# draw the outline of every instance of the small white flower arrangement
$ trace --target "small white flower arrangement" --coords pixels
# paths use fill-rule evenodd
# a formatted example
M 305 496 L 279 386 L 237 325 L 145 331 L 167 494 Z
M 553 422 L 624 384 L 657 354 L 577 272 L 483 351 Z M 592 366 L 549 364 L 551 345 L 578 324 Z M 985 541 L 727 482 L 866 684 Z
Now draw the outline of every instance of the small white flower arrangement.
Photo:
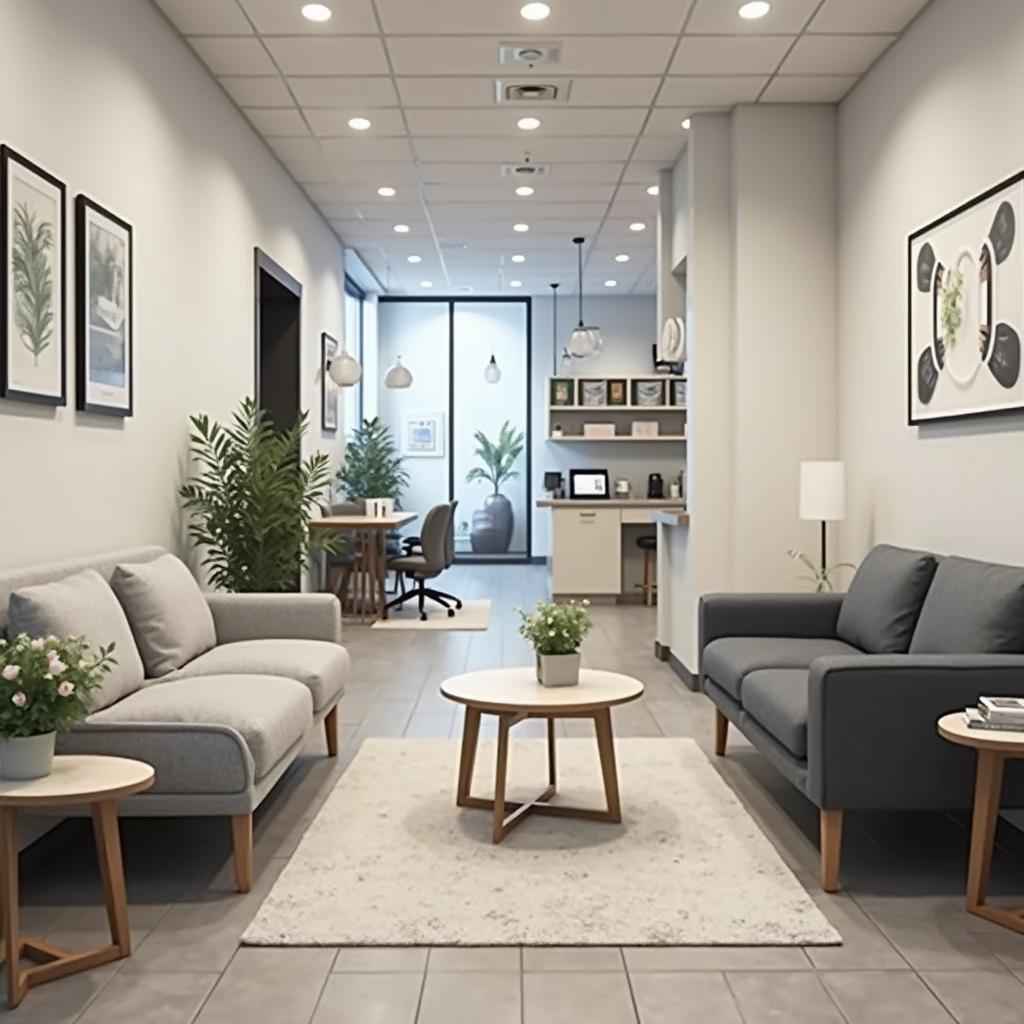
M 577 652 L 583 640 L 592 628 L 592 621 L 588 612 L 589 602 L 585 600 L 581 602 L 571 601 L 567 603 L 538 602 L 534 614 L 528 614 L 521 609 L 517 609 L 521 617 L 520 634 L 529 641 L 538 655 L 558 655 L 573 654 Z

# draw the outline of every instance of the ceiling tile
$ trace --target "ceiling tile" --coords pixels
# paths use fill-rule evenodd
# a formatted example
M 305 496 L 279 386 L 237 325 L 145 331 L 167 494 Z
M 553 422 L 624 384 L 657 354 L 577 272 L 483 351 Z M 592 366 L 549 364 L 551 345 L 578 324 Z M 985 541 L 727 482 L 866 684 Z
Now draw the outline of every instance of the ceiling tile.
M 297 34 L 322 35 L 377 34 L 378 28 L 370 0 L 344 0 L 340 3 L 328 4 L 332 9 L 332 17 L 326 22 L 312 22 L 302 16 L 300 0 L 237 0 L 249 16 L 259 33 L 266 35 L 293 35 Z
M 403 138 L 327 138 L 320 142 L 324 155 L 333 162 L 350 160 L 378 162 L 391 161 L 400 161 L 411 156 L 408 139 Z
M 311 134 L 305 121 L 297 109 L 276 109 L 256 108 L 243 111 L 259 132 L 268 137 L 285 137 L 308 138 Z
M 798 40 L 790 54 L 782 65 L 781 72 L 788 74 L 859 74 L 869 67 L 891 43 L 895 37 L 882 35 L 805 35 Z
M 278 76 L 226 76 L 219 79 L 220 83 L 236 103 L 242 107 L 294 107 L 294 101 L 283 79 Z
M 658 183 L 660 170 L 662 166 L 661 162 L 653 162 L 636 159 L 630 162 L 623 173 L 622 181 L 646 187 Z
M 653 100 L 661 79 L 653 76 L 615 76 L 596 77 L 581 76 L 572 80 L 569 102 L 570 106 L 648 106 Z
M 697 0 L 687 27 L 687 34 L 745 34 L 754 35 L 777 34 L 795 34 L 802 31 L 821 0 L 772 0 L 771 9 L 765 17 L 755 20 L 745 20 L 737 14 L 742 0 Z M 859 3 L 861 0 L 845 0 L 846 3 Z
M 511 185 L 514 179 L 503 179 L 501 175 L 501 163 L 513 161 L 495 159 L 481 162 L 454 163 L 443 161 L 425 162 L 420 165 L 424 183 L 495 182 L 507 181 Z M 617 183 L 624 163 L 615 161 L 596 161 L 589 163 L 565 163 L 552 165 L 544 178 L 534 179 L 534 188 L 540 182 L 567 183 Z
M 484 182 L 453 184 L 428 184 L 423 187 L 428 202 L 498 202 L 507 201 L 514 197 L 515 181 Z M 531 199 L 543 202 L 609 202 L 614 191 L 614 184 L 559 184 L 552 179 L 534 182 L 535 194 Z
M 362 183 L 372 184 L 376 187 L 383 185 L 399 186 L 404 185 L 414 186 L 418 179 L 417 170 L 408 153 L 406 159 L 393 161 L 352 161 L 338 160 L 329 162 L 335 181 L 341 184 Z
M 590 203 L 570 202 L 547 203 L 513 197 L 514 201 L 478 203 L 468 202 L 430 202 L 431 215 L 442 221 L 449 220 L 463 220 L 500 219 L 515 223 L 518 218 L 534 224 L 542 220 L 555 220 L 568 217 L 600 219 L 607 210 L 607 203 Z
M 301 162 L 321 162 L 323 157 L 318 141 L 308 138 L 282 138 L 268 137 L 266 141 L 274 152 L 284 163 L 289 164 L 296 161 Z
M 532 148 L 533 140 L 551 136 L 603 135 L 611 136 L 618 135 L 633 136 L 641 129 L 646 111 L 642 108 L 602 109 L 587 108 L 581 109 L 532 107 L 527 110 L 505 107 L 493 109 L 413 109 L 408 111 L 409 129 L 414 136 L 445 135 L 497 135 L 506 133 L 524 148 Z M 540 128 L 526 133 L 516 127 L 516 122 L 526 111 L 541 120 Z
M 303 108 L 311 127 L 317 136 L 322 138 L 335 137 L 343 137 L 368 141 L 372 139 L 405 135 L 405 127 L 401 112 L 398 108 L 380 108 L 369 110 L 354 108 L 346 110 L 314 108 Z M 372 127 L 367 130 L 358 130 L 350 128 L 347 122 L 351 117 L 365 114 L 372 122 Z
M 215 75 L 275 75 L 277 70 L 260 41 L 256 38 L 217 36 L 193 37 L 188 41 L 203 61 Z
M 754 102 L 767 81 L 767 76 L 684 76 L 667 78 L 658 99 L 658 106 L 731 106 L 738 103 Z
M 284 75 L 362 75 L 387 74 L 388 67 L 381 39 L 370 37 L 309 37 L 265 36 L 264 42 Z
M 534 138 L 526 146 L 517 138 L 472 137 L 460 138 L 415 138 L 414 145 L 419 160 L 431 161 L 461 160 L 489 162 L 495 164 L 523 160 L 524 149 L 528 150 L 535 162 L 559 161 L 606 161 L 625 160 L 630 152 L 632 140 L 628 138 Z
M 637 160 L 661 162 L 666 166 L 671 166 L 675 161 L 685 145 L 686 141 L 681 132 L 678 136 L 645 136 L 638 141 L 633 154 Z
M 329 165 L 321 159 L 311 160 L 312 161 L 290 160 L 283 161 L 287 169 L 298 182 L 306 187 L 307 191 L 311 188 L 325 186 L 334 180 Z
M 479 77 L 401 77 L 396 80 L 402 104 L 408 107 L 419 107 L 492 106 L 495 102 L 495 87 L 493 78 Z
M 374 196 L 372 200 L 359 203 L 351 203 L 328 201 L 321 201 L 321 209 L 329 219 L 372 221 L 378 222 L 376 230 L 393 232 L 393 224 L 401 222 L 411 224 L 424 220 L 423 206 L 419 202 L 391 204 L 383 201 Z
M 708 110 L 710 108 L 698 107 L 659 107 L 652 111 L 644 131 L 645 136 L 659 135 L 664 136 L 674 136 L 682 140 L 686 139 L 685 130 L 681 125 L 682 121 L 696 113 Z
M 762 102 L 787 103 L 838 103 L 856 82 L 856 76 L 810 76 L 777 76 L 770 82 L 762 96 Z
M 399 102 L 397 94 L 389 76 L 299 76 L 288 78 L 288 85 L 301 106 L 335 108 L 397 106 Z
M 234 0 L 157 0 L 158 5 L 183 35 L 251 35 L 254 30 Z
M 671 68 L 672 74 L 699 75 L 722 75 L 767 74 L 774 72 L 796 36 L 771 36 L 733 35 L 729 36 L 687 36 L 682 40 Z
M 912 18 L 927 4 L 928 0 L 857 0 L 856 4 L 846 0 L 826 0 L 810 24 L 810 32 L 830 32 L 897 33 L 903 30 Z

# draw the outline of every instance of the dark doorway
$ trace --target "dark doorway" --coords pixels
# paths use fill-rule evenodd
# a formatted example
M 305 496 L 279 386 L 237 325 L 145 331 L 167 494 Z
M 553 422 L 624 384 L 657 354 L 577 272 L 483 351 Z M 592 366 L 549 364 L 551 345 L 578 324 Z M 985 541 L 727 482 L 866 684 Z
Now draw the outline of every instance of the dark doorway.
M 255 251 L 255 397 L 257 404 L 267 412 L 275 428 L 283 432 L 295 424 L 300 412 L 301 322 L 301 284 L 257 247 Z

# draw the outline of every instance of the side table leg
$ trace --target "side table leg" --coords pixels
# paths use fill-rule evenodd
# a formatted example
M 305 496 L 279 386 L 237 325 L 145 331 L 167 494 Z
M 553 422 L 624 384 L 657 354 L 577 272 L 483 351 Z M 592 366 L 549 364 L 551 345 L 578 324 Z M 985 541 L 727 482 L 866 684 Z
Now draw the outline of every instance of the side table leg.
M 555 718 L 547 718 L 547 744 L 548 766 L 548 782 L 552 790 L 556 789 L 557 785 L 557 772 L 556 757 L 555 734 Z
M 131 954 L 131 942 L 121 848 L 115 801 L 105 800 L 92 804 L 92 814 L 97 854 L 106 902 L 112 943 L 117 947 L 122 958 Z
M 609 820 L 621 823 L 621 809 L 616 767 L 612 726 L 610 709 L 605 709 L 594 714 L 595 729 L 608 809 Z
M 19 1005 L 26 991 L 20 964 L 22 947 L 19 931 L 19 884 L 17 838 L 17 810 L 12 807 L 5 807 L 0 810 L 2 817 L 2 859 L 3 872 L 2 887 L 4 952 L 6 960 L 7 989 L 7 999 L 9 1007 L 13 1008 Z
M 457 806 L 465 806 L 470 795 L 480 728 L 481 713 L 479 709 L 467 706 L 465 710 L 462 742 L 458 778 L 456 801 Z
M 998 814 L 1003 778 L 1004 754 L 979 748 L 978 756 L 970 846 L 966 901 L 967 910 L 972 911 L 984 906 L 988 885 L 995 829 Z
M 514 716 L 500 713 L 498 724 L 498 735 L 493 816 L 492 842 L 496 844 L 501 842 L 505 834 L 505 814 L 509 735 L 510 725 Z

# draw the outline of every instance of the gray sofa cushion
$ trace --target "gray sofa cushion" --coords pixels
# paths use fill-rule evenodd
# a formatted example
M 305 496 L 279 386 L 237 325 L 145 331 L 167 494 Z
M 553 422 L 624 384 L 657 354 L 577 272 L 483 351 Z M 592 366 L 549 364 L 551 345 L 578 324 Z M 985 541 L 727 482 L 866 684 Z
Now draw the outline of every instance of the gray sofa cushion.
M 1007 566 L 950 556 L 941 561 L 925 601 L 910 647 L 910 653 L 1024 653 L 1024 568 Z
M 111 585 L 123 607 L 134 635 L 148 677 L 158 677 L 179 668 L 216 644 L 214 621 L 210 609 L 193 575 L 181 560 L 168 553 L 154 560 L 137 564 L 118 565 L 112 576 Z
M 752 672 L 743 680 L 743 705 L 746 712 L 797 758 L 807 759 L 808 681 L 808 672 L 803 669 L 770 669 Z
M 745 704 L 743 693 L 745 688 L 744 677 L 757 670 L 785 668 L 806 670 L 814 659 L 820 656 L 862 654 L 860 650 L 839 640 L 825 639 L 774 637 L 724 637 L 713 641 L 704 648 L 701 671 L 712 679 L 734 699 Z
M 836 631 L 839 638 L 869 653 L 907 653 L 919 615 L 938 563 L 933 554 L 882 544 L 872 549 L 861 563 L 843 600 Z
M 94 570 L 88 569 L 61 580 L 20 589 L 11 594 L 9 608 L 9 632 L 13 636 L 23 633 L 35 637 L 53 634 L 60 637 L 75 634 L 83 635 L 95 648 L 115 644 L 114 657 L 117 662 L 94 693 L 92 703 L 93 709 L 102 709 L 139 689 L 143 681 L 143 666 L 124 612 L 108 583 Z
M 254 779 L 258 781 L 301 739 L 312 724 L 312 702 L 308 689 L 295 680 L 267 675 L 237 675 L 211 676 L 153 683 L 112 706 L 90 716 L 87 725 L 163 724 L 179 726 L 177 742 L 166 749 L 172 762 L 162 767 L 146 757 L 157 769 L 157 787 L 161 786 L 161 774 L 164 769 L 176 780 L 177 792 L 208 792 L 212 783 L 218 783 L 215 792 L 222 791 L 216 775 L 233 767 L 229 764 L 208 763 L 202 759 L 193 740 L 197 726 L 219 726 L 234 730 L 240 735 L 252 759 Z
M 350 658 L 344 647 L 327 641 L 263 639 L 223 644 L 203 654 L 174 674 L 173 678 L 191 677 L 196 675 L 259 674 L 282 676 L 299 681 L 309 689 L 313 700 L 313 708 L 318 712 L 335 703 L 343 693 L 350 673 Z

